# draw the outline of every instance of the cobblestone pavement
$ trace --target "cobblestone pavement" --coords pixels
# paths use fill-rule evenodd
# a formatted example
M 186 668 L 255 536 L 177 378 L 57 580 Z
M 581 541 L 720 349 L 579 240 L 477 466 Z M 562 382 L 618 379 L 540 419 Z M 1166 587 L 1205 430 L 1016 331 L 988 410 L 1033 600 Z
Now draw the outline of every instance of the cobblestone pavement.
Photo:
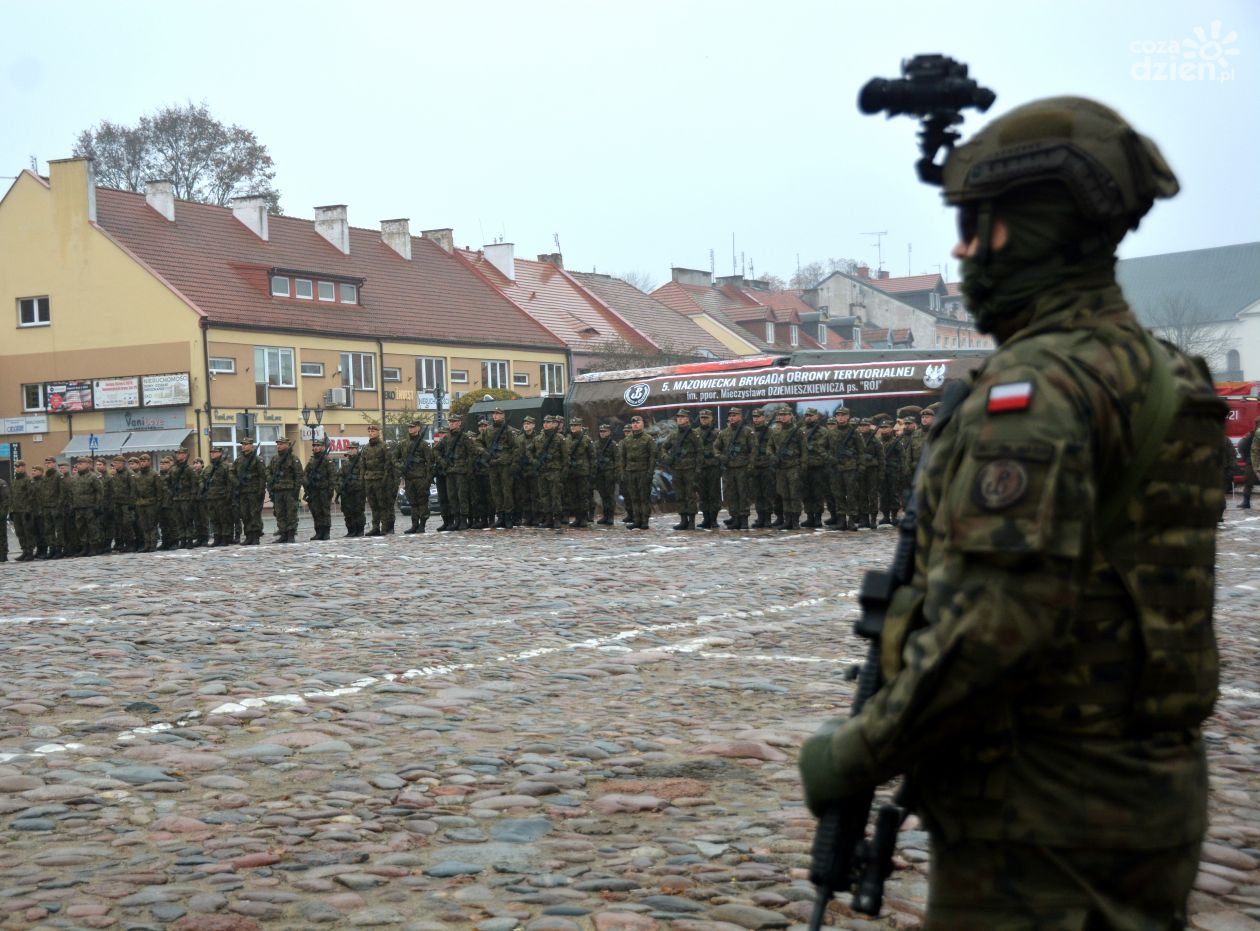
M 825 716 L 846 711 L 852 690 L 842 673 L 862 652 L 850 631 L 860 573 L 887 561 L 892 532 L 671 532 L 659 517 L 648 534 L 622 530 L 475 532 L 132 555 L 0 567 L 0 928 L 243 929 L 335 928 L 731 931 L 806 922 L 813 894 L 804 874 L 813 823 L 801 807 L 794 748 Z M 1219 630 L 1226 682 L 1210 727 L 1214 821 L 1192 905 L 1194 927 L 1214 931 L 1260 927 L 1260 694 L 1256 626 L 1260 613 L 1260 512 L 1230 511 L 1221 536 Z M 902 834 L 884 918 L 868 923 L 835 906 L 832 921 L 845 928 L 917 928 L 925 899 L 926 837 L 912 822 Z

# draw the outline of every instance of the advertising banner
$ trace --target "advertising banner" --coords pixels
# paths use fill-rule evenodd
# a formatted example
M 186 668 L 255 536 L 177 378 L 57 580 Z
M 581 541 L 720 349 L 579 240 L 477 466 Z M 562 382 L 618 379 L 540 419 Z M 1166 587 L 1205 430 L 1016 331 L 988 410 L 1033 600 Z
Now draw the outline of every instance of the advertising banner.
M 47 383 L 46 388 L 46 401 L 49 411 L 55 413 L 73 413 L 93 410 L 93 386 L 91 381 L 70 381 L 72 382 Z
M 95 409 L 128 408 L 140 407 L 140 378 L 135 376 L 97 379 L 92 382 Z
M 48 419 L 46 415 L 38 414 L 3 419 L 2 424 L 3 428 L 1 432 L 5 435 L 36 434 L 48 433 Z
M 143 406 L 149 407 L 191 404 L 189 373 L 174 373 L 172 374 L 150 375 L 142 376 Z

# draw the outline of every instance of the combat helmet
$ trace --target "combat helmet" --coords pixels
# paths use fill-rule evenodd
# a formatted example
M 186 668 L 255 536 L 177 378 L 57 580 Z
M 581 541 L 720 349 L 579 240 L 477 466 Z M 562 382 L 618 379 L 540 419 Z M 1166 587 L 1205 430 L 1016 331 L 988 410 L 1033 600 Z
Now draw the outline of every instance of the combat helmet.
M 1179 191 L 1178 181 L 1153 140 L 1135 131 L 1117 112 L 1095 101 L 1080 97 L 1062 96 L 1030 102 L 991 122 L 964 144 L 952 150 L 943 168 L 943 198 L 951 206 L 964 207 L 994 200 L 1015 189 L 1040 182 L 1059 182 L 1066 187 L 1083 217 L 1106 227 L 1117 242 L 1128 229 L 1135 229 L 1156 198 L 1170 198 Z

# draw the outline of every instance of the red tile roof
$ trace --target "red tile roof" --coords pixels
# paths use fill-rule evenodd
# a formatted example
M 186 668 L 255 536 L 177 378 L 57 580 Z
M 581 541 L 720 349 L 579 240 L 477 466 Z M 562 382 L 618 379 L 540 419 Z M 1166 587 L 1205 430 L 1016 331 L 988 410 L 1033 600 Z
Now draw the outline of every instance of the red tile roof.
M 774 351 L 774 347 L 749 332 L 726 313 L 726 303 L 717 288 L 698 285 L 687 285 L 671 281 L 658 288 L 651 296 L 676 310 L 689 316 L 707 315 L 737 335 L 751 342 L 759 349 L 766 351 Z
M 97 225 L 161 276 L 215 324 L 463 344 L 562 348 L 560 341 L 454 257 L 426 238 L 412 237 L 412 260 L 408 261 L 382 242 L 379 231 L 350 228 L 350 254 L 343 254 L 317 233 L 311 220 L 279 216 L 268 217 L 269 240 L 263 241 L 234 217 L 231 209 L 177 200 L 173 223 L 148 206 L 143 194 L 97 188 Z M 273 267 L 308 271 L 316 281 L 322 275 L 363 279 L 358 305 L 271 297 L 268 274 Z
M 708 353 L 722 359 L 732 358 L 733 354 L 727 347 L 687 316 L 646 294 L 623 280 L 606 275 L 594 273 L 568 272 L 570 276 L 618 313 L 624 319 L 659 346 L 674 351 Z
M 941 275 L 934 273 L 896 278 L 891 277 L 882 279 L 872 278 L 858 279 L 886 293 L 901 293 L 931 291 L 936 289 L 943 281 Z
M 475 269 L 533 319 L 571 348 L 580 351 L 598 351 L 599 345 L 622 340 L 637 348 L 656 349 L 650 340 L 612 313 L 560 268 L 552 263 L 514 258 L 515 280 L 507 279 L 480 250 L 461 249 L 456 252 L 470 267 Z
M 947 296 L 961 296 L 961 282 L 956 281 L 946 283 L 945 287 Z

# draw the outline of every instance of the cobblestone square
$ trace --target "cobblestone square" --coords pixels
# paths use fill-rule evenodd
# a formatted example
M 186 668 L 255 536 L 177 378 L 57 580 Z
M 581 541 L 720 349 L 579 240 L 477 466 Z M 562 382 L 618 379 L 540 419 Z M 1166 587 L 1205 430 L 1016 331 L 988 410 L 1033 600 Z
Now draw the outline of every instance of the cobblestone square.
M 826 716 L 846 713 L 853 688 L 843 674 L 865 652 L 851 631 L 861 573 L 888 561 L 894 532 L 674 532 L 659 514 L 646 534 L 622 529 L 480 531 L 70 559 L 0 567 L 0 928 L 94 928 L 232 931 L 326 927 L 564 931 L 729 931 L 803 924 L 814 899 L 805 875 L 814 821 L 801 806 L 795 748 Z M 1223 668 L 1222 696 L 1207 728 L 1212 765 L 1213 824 L 1192 904 L 1193 927 L 1215 931 L 1260 927 L 1260 670 L 1260 518 L 1231 508 L 1219 538 L 1217 621 Z M 862 921 L 835 905 L 832 921 L 844 928 L 918 927 L 926 894 L 927 842 L 913 822 L 902 833 L 882 919 Z

